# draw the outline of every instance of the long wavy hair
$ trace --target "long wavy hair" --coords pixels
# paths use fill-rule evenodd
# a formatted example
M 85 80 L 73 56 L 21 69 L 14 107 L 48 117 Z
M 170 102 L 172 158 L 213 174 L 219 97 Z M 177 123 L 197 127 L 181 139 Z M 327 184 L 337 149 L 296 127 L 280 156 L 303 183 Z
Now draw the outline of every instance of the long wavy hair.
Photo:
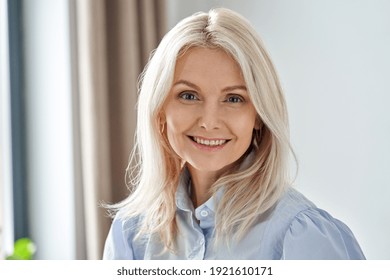
M 176 61 L 185 51 L 192 47 L 219 48 L 230 54 L 240 67 L 251 100 L 262 123 L 261 130 L 254 130 L 250 153 L 246 153 L 245 168 L 234 168 L 219 178 L 209 190 L 214 194 L 219 188 L 224 187 L 224 194 L 216 207 L 216 241 L 242 238 L 256 220 L 273 207 L 282 194 L 288 184 L 288 175 L 289 156 L 293 154 L 289 140 L 288 118 L 284 96 L 274 67 L 269 56 L 255 30 L 242 16 L 228 9 L 220 8 L 211 10 L 207 13 L 200 12 L 184 19 L 165 35 L 158 47 L 153 53 L 140 79 L 136 137 L 136 141 L 129 166 L 129 185 L 131 192 L 128 198 L 110 208 L 114 210 L 120 210 L 121 218 L 142 217 L 138 236 L 145 234 L 159 234 L 165 248 L 174 250 L 175 238 L 177 233 L 176 218 L 176 204 L 175 195 L 180 175 L 183 170 L 183 163 L 169 145 L 160 120 L 163 105 L 172 87 Z

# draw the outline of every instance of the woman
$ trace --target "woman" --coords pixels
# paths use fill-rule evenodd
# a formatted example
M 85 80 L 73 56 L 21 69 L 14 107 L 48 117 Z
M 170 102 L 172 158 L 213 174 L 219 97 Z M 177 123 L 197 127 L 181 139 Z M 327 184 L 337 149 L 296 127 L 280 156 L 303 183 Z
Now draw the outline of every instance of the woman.
M 348 227 L 317 207 L 298 192 L 289 186 L 287 169 L 289 154 L 293 154 L 290 145 L 287 112 L 284 97 L 273 65 L 254 29 L 239 15 L 227 9 L 216 9 L 206 13 L 198 13 L 181 21 L 164 37 L 145 69 L 140 90 L 138 107 L 137 144 L 132 157 L 138 162 L 132 173 L 132 192 L 126 200 L 112 207 L 116 214 L 105 246 L 104 259 L 363 259 L 364 255 Z

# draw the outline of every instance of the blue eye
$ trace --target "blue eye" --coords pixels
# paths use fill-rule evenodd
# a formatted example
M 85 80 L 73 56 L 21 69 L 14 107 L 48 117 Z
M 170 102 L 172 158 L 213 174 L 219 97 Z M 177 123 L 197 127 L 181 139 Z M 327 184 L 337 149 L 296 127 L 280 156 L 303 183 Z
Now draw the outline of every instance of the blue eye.
M 194 100 L 198 100 L 198 98 L 194 93 L 188 92 L 183 92 L 179 94 L 179 98 L 186 100 L 190 100 L 188 101 Z
M 239 103 L 244 102 L 244 99 L 242 97 L 238 96 L 229 96 L 226 100 L 226 102 L 233 103 Z

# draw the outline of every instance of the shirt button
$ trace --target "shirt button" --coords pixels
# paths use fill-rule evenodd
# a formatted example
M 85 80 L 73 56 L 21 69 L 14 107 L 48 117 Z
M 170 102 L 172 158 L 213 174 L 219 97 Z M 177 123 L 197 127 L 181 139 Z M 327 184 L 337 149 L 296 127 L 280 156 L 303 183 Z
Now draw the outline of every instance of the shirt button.
M 209 211 L 203 210 L 200 212 L 200 215 L 203 217 L 207 217 L 209 213 L 207 212 Z

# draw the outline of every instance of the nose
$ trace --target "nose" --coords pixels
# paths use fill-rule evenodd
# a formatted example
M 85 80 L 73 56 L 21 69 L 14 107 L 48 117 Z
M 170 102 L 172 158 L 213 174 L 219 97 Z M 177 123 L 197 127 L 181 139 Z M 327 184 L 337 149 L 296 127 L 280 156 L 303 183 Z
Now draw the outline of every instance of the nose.
M 219 102 L 208 102 L 210 103 L 205 103 L 202 107 L 199 118 L 199 126 L 203 129 L 207 131 L 218 129 L 221 127 L 221 118 L 222 114 L 221 109 L 218 103 Z

